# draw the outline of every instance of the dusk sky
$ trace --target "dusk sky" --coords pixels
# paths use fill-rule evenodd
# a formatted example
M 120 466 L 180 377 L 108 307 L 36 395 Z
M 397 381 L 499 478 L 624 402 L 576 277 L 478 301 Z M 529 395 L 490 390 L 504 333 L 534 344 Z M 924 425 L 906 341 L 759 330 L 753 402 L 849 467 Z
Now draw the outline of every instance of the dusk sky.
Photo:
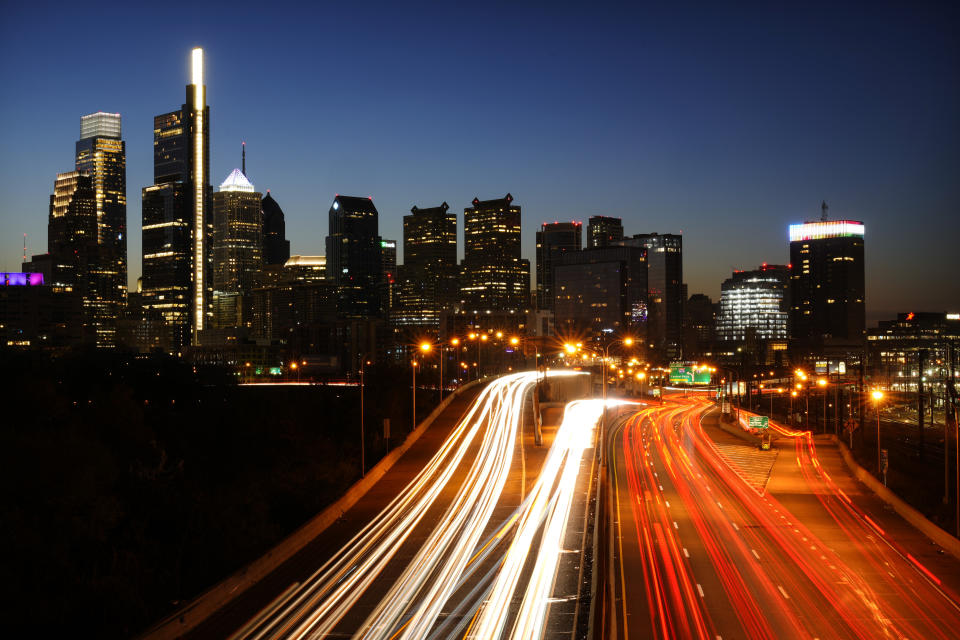
M 126 144 L 130 282 L 140 276 L 140 188 L 152 184 L 152 117 L 182 105 L 191 47 L 204 47 L 211 120 L 212 182 L 215 189 L 240 161 L 241 140 L 247 143 L 247 174 L 260 192 L 271 192 L 285 212 L 293 254 L 323 254 L 329 204 L 336 193 L 374 197 L 383 238 L 402 240 L 402 217 L 415 204 L 424 208 L 446 201 L 459 214 L 471 201 L 512 195 L 523 210 L 524 255 L 534 261 L 534 233 L 541 222 L 607 215 L 623 217 L 626 233 L 669 232 L 684 234 L 684 274 L 690 290 L 719 298 L 720 283 L 734 270 L 788 260 L 787 224 L 817 218 L 824 198 L 833 217 L 865 221 L 868 324 L 901 310 L 960 311 L 960 11 L 957 3 L 763 3 L 627 9 L 590 4 L 457 3 L 339 3 L 307 9 L 279 2 L 210 6 L 91 3 L 34 3 L 5 3 L 0 29 L 0 141 L 0 269 L 19 270 L 24 231 L 30 254 L 45 252 L 48 198 L 57 172 L 71 171 L 81 115 L 101 110 L 121 113 Z

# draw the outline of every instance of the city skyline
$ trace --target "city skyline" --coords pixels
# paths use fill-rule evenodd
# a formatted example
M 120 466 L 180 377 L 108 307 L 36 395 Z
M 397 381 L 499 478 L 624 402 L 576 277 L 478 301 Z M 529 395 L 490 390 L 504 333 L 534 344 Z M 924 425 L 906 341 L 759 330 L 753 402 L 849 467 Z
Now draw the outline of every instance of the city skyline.
M 831 219 L 862 219 L 867 227 L 867 325 L 901 310 L 941 311 L 960 299 L 960 284 L 938 276 L 957 270 L 949 239 L 958 237 L 958 141 L 955 38 L 946 31 L 953 8 L 904 13 L 883 7 L 864 20 L 852 11 L 796 10 L 722 14 L 711 31 L 706 16 L 689 23 L 674 14 L 642 13 L 636 33 L 616 24 L 627 15 L 593 15 L 588 29 L 578 29 L 576 12 L 517 10 L 493 42 L 527 41 L 509 56 L 491 51 L 469 53 L 456 44 L 446 63 L 400 37 L 404 26 L 440 27 L 471 18 L 474 30 L 493 29 L 497 16 L 447 9 L 417 19 L 386 6 L 333 17 L 367 26 L 354 37 L 375 47 L 349 57 L 338 50 L 344 34 L 330 32 L 329 42 L 290 45 L 271 33 L 295 28 L 293 16 L 258 14 L 274 29 L 260 43 L 239 43 L 226 39 L 218 11 L 199 10 L 194 31 L 160 39 L 122 35 L 108 46 L 132 54 L 111 66 L 93 65 L 101 83 L 66 77 L 55 65 L 65 46 L 47 39 L 92 19 L 66 10 L 44 34 L 34 27 L 42 16 L 18 7 L 3 30 L 6 59 L 30 36 L 41 50 L 27 65 L 3 67 L 4 83 L 25 88 L 2 107 L 4 138 L 24 154 L 2 160 L 0 231 L 4 269 L 18 270 L 24 232 L 28 233 L 28 255 L 45 246 L 45 208 L 55 174 L 71 169 L 77 118 L 100 110 L 122 115 L 127 146 L 127 215 L 130 286 L 141 273 L 139 189 L 151 185 L 152 116 L 167 110 L 189 80 L 189 49 L 204 46 L 212 125 L 210 173 L 219 178 L 240 164 L 240 142 L 248 142 L 251 180 L 283 206 L 293 255 L 323 252 L 327 208 L 337 192 L 372 196 L 380 213 L 382 237 L 401 238 L 402 218 L 414 203 L 446 200 L 455 212 L 475 198 L 495 198 L 509 191 L 524 208 L 522 256 L 533 261 L 533 237 L 541 223 L 609 215 L 623 218 L 626 235 L 654 232 L 684 234 L 684 273 L 690 295 L 701 291 L 718 300 L 721 281 L 733 270 L 789 261 L 787 225 L 816 219 L 822 198 L 831 205 Z M 320 67 L 299 86 L 295 67 L 320 61 Z M 142 10 L 128 9 L 104 21 L 131 24 Z M 250 78 L 260 78 L 261 91 L 249 94 Z M 338 99 L 338 83 L 349 89 L 350 101 Z M 760 59 L 774 44 L 780 46 L 773 60 Z M 44 104 L 25 108 L 28 96 Z M 704 56 L 720 44 L 715 61 Z

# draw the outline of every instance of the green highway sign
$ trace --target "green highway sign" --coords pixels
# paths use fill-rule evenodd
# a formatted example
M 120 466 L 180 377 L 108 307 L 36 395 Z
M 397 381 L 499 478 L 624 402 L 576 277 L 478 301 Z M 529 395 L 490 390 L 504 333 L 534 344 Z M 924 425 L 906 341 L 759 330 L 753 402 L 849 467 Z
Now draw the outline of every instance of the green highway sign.
M 769 418 L 766 416 L 750 416 L 748 419 L 748 426 L 751 428 L 765 429 L 769 427 Z

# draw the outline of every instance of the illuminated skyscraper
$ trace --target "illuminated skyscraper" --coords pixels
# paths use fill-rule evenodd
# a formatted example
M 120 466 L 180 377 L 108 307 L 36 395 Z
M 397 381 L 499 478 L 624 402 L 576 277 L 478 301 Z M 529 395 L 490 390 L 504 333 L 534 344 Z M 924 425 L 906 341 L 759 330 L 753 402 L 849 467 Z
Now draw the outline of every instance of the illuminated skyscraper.
M 471 207 L 464 208 L 464 259 L 461 270 L 461 295 L 466 309 L 479 311 L 520 310 L 529 308 L 530 284 L 530 268 L 529 261 L 521 257 L 521 207 L 512 203 L 513 197 L 508 193 L 504 198 L 484 201 L 475 198 Z
M 378 234 L 378 212 L 371 198 L 336 195 L 329 211 L 329 234 L 326 240 L 327 258 L 327 279 L 337 286 L 338 312 L 349 318 L 377 317 L 381 314 L 383 273 L 381 239 Z
M 587 236 L 587 248 L 611 246 L 616 244 L 624 238 L 624 232 L 621 218 L 602 216 L 593 216 L 588 219 Z
M 624 243 L 643 247 L 647 249 L 648 282 L 648 299 L 649 311 L 647 329 L 648 344 L 663 357 L 673 359 L 680 357 L 682 350 L 682 331 L 685 296 L 683 289 L 682 235 L 650 233 L 635 235 Z
M 283 265 L 290 257 L 290 243 L 285 236 L 285 216 L 279 205 L 268 191 L 262 200 L 261 205 L 263 220 L 263 265 Z
M 240 169 L 234 169 L 213 195 L 213 233 L 211 242 L 213 254 L 213 286 L 215 299 L 237 298 L 250 292 L 262 266 L 262 244 L 261 197 Z M 243 318 L 233 312 L 239 307 L 235 304 L 225 305 L 214 302 L 215 325 L 219 328 L 241 326 Z M 225 316 L 216 312 L 228 308 L 232 311 Z
M 427 208 L 412 207 L 411 213 L 403 217 L 403 264 L 399 307 L 392 315 L 393 323 L 401 325 L 439 326 L 440 312 L 453 307 L 458 297 L 457 282 L 457 214 L 449 211 L 448 203 L 444 202 L 439 206 Z
M 104 323 L 104 309 L 100 302 L 104 295 L 100 288 L 104 284 L 97 271 L 98 258 L 96 197 L 91 177 L 74 171 L 57 175 L 53 193 L 50 197 L 48 228 L 48 251 L 50 263 L 51 286 L 56 290 L 76 292 L 80 296 L 82 306 L 83 342 L 97 344 L 98 330 Z
M 536 232 L 536 277 L 537 309 L 553 309 L 554 303 L 554 266 L 562 255 L 570 251 L 580 251 L 582 247 L 582 222 L 557 222 L 553 223 L 543 223 L 540 230 Z
M 768 341 L 773 340 L 786 341 L 788 337 L 788 319 L 790 268 L 785 265 L 763 265 L 756 270 L 735 272 L 721 286 L 720 314 L 717 323 L 716 336 L 720 342 L 742 343 L 753 340 Z
M 826 203 L 824 203 L 822 220 L 789 225 L 791 272 L 791 305 L 790 312 L 791 334 L 797 346 L 803 351 L 818 350 L 825 346 L 859 345 L 863 339 L 865 327 L 864 222 L 849 220 L 826 220 Z
M 144 308 L 160 310 L 174 330 L 174 347 L 178 349 L 188 343 L 196 344 L 210 314 L 212 253 L 209 238 L 212 232 L 211 198 L 212 192 L 209 175 L 209 108 L 206 103 L 202 48 L 192 50 L 192 78 L 186 89 L 186 101 L 179 110 L 154 117 L 154 186 L 143 188 L 143 282 Z
M 119 114 L 99 112 L 81 117 L 81 137 L 76 143 L 76 170 L 91 178 L 96 208 L 98 257 L 90 266 L 92 276 L 97 282 L 98 299 L 89 302 L 96 306 L 96 343 L 98 347 L 113 347 L 116 343 L 116 323 L 126 303 L 127 283 L 126 185 L 125 162 L 125 144 L 121 137 L 121 118 Z

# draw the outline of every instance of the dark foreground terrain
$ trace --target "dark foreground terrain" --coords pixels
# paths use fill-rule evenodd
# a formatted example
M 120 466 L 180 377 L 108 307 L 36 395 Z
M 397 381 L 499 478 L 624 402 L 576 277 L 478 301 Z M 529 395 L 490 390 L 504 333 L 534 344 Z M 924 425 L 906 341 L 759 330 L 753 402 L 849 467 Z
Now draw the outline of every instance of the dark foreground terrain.
M 43 630 L 44 634 L 82 629 L 88 637 L 126 637 L 139 631 L 258 556 L 335 499 L 359 477 L 359 389 L 344 386 L 238 387 L 222 369 L 200 370 L 161 355 L 139 360 L 125 355 L 82 354 L 51 360 L 42 355 L 2 352 L 0 370 L 5 403 L 0 424 L 0 539 L 7 557 L 0 567 L 5 628 Z M 387 449 L 378 431 L 385 417 L 391 418 L 394 444 L 409 432 L 411 399 L 401 371 L 371 370 L 367 377 L 367 466 L 374 464 Z M 418 393 L 419 416 L 425 416 L 436 398 Z

